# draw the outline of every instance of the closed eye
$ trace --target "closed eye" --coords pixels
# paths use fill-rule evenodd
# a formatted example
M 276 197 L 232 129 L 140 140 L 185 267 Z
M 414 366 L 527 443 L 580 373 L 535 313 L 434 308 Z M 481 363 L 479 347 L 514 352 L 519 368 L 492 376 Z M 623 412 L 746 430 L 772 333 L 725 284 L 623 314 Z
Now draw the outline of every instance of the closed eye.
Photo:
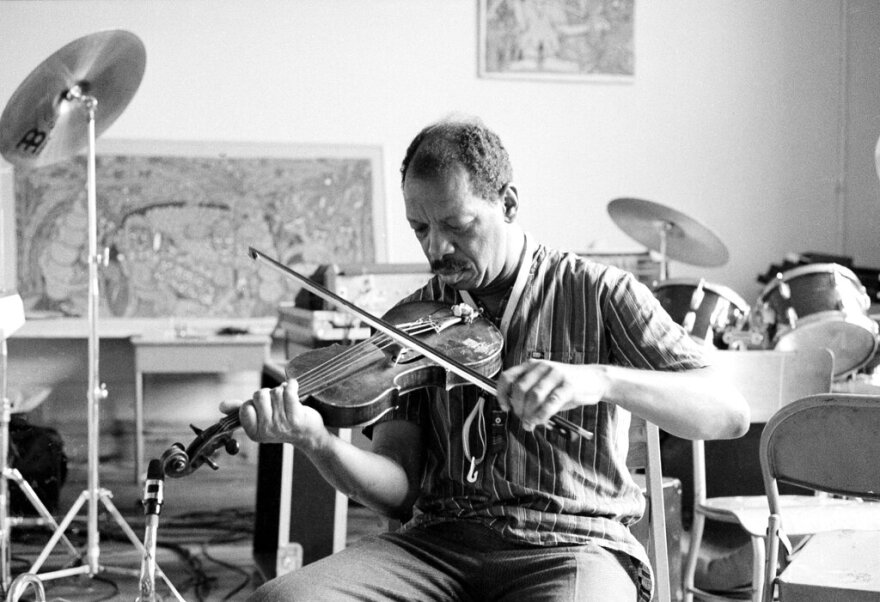
M 427 235 L 428 231 L 428 226 L 424 224 L 410 223 L 411 227 L 417 238 L 422 238 Z

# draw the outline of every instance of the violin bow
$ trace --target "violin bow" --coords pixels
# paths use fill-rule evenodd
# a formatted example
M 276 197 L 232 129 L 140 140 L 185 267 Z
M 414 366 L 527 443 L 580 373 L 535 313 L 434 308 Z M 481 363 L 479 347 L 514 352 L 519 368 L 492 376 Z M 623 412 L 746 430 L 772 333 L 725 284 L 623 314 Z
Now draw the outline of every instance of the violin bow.
M 253 247 L 249 247 L 249 255 L 253 259 L 284 275 L 292 278 L 301 284 L 304 288 L 325 300 L 359 317 L 366 323 L 404 347 L 419 352 L 442 367 L 497 397 L 497 387 L 494 381 L 427 345 L 413 336 L 399 329 L 380 318 L 373 315 L 308 278 Z M 549 420 L 571 437 L 577 436 L 587 439 L 593 439 L 593 434 L 580 426 L 558 415 L 554 415 Z

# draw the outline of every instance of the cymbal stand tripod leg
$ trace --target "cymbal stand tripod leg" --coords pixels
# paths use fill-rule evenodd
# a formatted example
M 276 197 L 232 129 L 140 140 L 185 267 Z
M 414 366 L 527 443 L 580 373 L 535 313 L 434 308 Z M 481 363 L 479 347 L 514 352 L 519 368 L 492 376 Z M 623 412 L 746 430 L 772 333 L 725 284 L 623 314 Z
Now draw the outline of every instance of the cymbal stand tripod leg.
M 87 502 L 87 524 L 86 565 L 36 575 L 44 580 L 79 574 L 95 575 L 102 571 L 114 571 L 139 575 L 139 570 L 114 569 L 100 564 L 100 552 L 98 522 L 98 502 L 102 502 L 116 522 L 140 553 L 144 553 L 143 545 L 110 500 L 112 496 L 108 490 L 100 488 L 98 471 L 99 455 L 99 402 L 107 397 L 106 386 L 100 382 L 98 321 L 99 303 L 98 262 L 104 263 L 107 258 L 107 253 L 97 254 L 97 210 L 96 187 L 95 113 L 98 103 L 97 99 L 84 93 L 77 85 L 66 93 L 65 100 L 79 102 L 88 113 L 88 159 L 87 170 L 88 236 L 88 320 L 89 326 L 88 349 L 88 410 L 87 414 L 88 452 L 87 465 L 88 469 L 87 490 L 83 491 L 37 559 L 31 569 L 32 574 L 37 572 L 83 504 Z M 166 582 L 179 601 L 184 600 L 166 577 Z

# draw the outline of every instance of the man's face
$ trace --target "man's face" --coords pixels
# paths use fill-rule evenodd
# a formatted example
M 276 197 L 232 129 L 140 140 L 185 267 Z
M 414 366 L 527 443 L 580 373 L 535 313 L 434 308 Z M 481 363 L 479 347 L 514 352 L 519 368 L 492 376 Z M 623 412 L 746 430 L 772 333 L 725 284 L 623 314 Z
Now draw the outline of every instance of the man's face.
M 434 272 L 447 284 L 459 289 L 476 290 L 487 286 L 502 273 L 505 266 L 509 223 L 505 216 L 505 206 L 501 199 L 487 200 L 473 194 L 468 175 L 464 168 L 457 166 L 444 177 L 424 179 L 410 175 L 406 177 L 403 189 L 407 218 Z

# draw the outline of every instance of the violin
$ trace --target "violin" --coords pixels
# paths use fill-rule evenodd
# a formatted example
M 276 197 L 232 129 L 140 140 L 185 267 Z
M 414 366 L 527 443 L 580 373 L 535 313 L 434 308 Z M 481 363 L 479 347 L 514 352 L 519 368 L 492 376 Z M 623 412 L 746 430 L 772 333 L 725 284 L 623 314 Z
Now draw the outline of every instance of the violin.
M 311 351 L 291 361 L 286 368 L 286 377 L 298 379 L 300 398 L 320 412 L 327 426 L 346 427 L 370 424 L 393 408 L 401 393 L 428 386 L 454 386 L 458 384 L 474 384 L 493 395 L 497 394 L 495 383 L 490 377 L 500 370 L 503 336 L 497 328 L 467 305 L 445 308 L 434 302 L 418 302 L 399 305 L 388 312 L 386 319 L 378 318 L 252 247 L 248 250 L 252 258 L 296 280 L 306 289 L 359 317 L 378 332 L 348 355 L 349 347 L 334 346 Z M 230 454 L 238 453 L 238 445 L 231 433 L 241 425 L 236 412 L 203 431 L 192 426 L 197 437 L 188 447 L 176 442 L 162 455 L 162 465 L 166 475 L 177 478 L 188 475 L 203 464 L 217 468 L 210 455 L 222 447 Z M 565 436 L 592 439 L 592 433 L 555 414 L 549 421 Z M 399 327 L 387 320 L 401 320 Z M 457 330 L 463 326 L 477 330 Z
M 285 369 L 287 379 L 297 379 L 301 403 L 318 411 L 327 427 L 345 428 L 369 425 L 396 407 L 400 394 L 431 386 L 450 388 L 470 383 L 417 352 L 403 347 L 385 334 L 378 333 L 354 345 L 337 344 L 305 352 L 289 361 Z M 487 377 L 496 375 L 501 369 L 502 334 L 492 323 L 466 306 L 452 307 L 433 301 L 418 301 L 395 306 L 382 318 L 446 356 Z M 203 464 L 216 468 L 211 456 L 222 447 L 230 454 L 238 453 L 238 444 L 231 434 L 241 425 L 237 412 L 225 417 L 208 429 L 202 430 L 192 427 L 196 434 L 195 440 L 185 448 L 177 442 L 162 455 L 163 471 L 170 477 L 185 477 Z

